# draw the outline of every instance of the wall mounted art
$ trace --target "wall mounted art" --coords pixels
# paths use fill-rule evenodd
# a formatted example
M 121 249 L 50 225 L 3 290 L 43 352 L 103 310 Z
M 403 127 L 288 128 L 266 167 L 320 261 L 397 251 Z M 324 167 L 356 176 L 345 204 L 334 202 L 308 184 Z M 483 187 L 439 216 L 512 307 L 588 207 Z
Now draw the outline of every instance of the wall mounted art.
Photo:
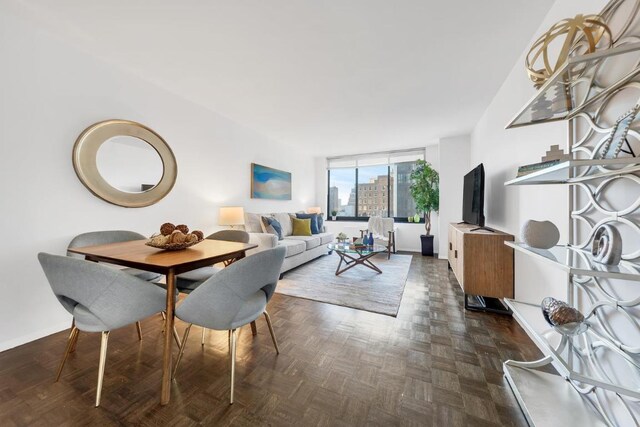
M 292 196 L 291 185 L 292 181 L 291 177 L 291 173 L 253 163 L 251 165 L 251 198 L 281 200 L 291 200 Z

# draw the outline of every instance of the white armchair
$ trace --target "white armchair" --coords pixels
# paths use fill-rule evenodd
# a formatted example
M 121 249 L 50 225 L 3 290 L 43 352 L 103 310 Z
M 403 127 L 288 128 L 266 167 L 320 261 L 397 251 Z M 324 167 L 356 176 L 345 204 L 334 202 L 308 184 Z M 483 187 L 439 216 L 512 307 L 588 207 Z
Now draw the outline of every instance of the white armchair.
M 393 218 L 370 217 L 368 222 L 367 229 L 360 231 L 362 239 L 365 233 L 372 233 L 374 238 L 374 243 L 387 247 L 388 259 L 389 259 L 392 251 L 396 254 L 396 240 L 395 236 L 397 228 L 395 225 Z

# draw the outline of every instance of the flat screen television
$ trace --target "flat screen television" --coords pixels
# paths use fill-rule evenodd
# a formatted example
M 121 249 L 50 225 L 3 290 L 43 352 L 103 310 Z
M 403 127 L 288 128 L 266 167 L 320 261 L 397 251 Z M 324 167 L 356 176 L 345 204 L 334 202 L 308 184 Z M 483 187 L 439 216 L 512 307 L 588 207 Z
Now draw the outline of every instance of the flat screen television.
M 469 224 L 476 225 L 483 228 L 485 224 L 484 209 L 484 196 L 485 176 L 483 164 L 482 163 L 465 175 L 464 179 L 463 200 L 463 221 Z

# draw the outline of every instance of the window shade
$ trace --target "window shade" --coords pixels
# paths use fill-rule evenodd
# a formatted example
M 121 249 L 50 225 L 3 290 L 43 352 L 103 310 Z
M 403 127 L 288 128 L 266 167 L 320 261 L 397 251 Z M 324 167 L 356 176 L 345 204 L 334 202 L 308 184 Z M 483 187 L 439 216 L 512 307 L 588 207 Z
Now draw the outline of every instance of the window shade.
M 397 163 L 416 161 L 417 159 L 425 160 L 425 149 L 412 149 L 410 150 L 404 150 L 385 152 L 372 153 L 366 154 L 347 156 L 331 157 L 327 158 L 327 169 L 348 168 L 385 165 Z

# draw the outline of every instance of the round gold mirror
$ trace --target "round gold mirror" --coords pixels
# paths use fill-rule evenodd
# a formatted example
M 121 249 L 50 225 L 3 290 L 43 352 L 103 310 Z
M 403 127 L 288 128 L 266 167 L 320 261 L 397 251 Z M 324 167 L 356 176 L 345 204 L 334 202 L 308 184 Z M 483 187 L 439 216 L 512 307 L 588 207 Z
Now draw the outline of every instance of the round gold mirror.
M 177 164 L 173 153 L 165 141 L 155 132 L 142 124 L 125 120 L 109 120 L 94 124 L 83 131 L 76 141 L 73 151 L 73 165 L 78 178 L 93 194 L 110 203 L 126 207 L 142 207 L 154 204 L 167 195 L 174 186 L 177 175 Z

